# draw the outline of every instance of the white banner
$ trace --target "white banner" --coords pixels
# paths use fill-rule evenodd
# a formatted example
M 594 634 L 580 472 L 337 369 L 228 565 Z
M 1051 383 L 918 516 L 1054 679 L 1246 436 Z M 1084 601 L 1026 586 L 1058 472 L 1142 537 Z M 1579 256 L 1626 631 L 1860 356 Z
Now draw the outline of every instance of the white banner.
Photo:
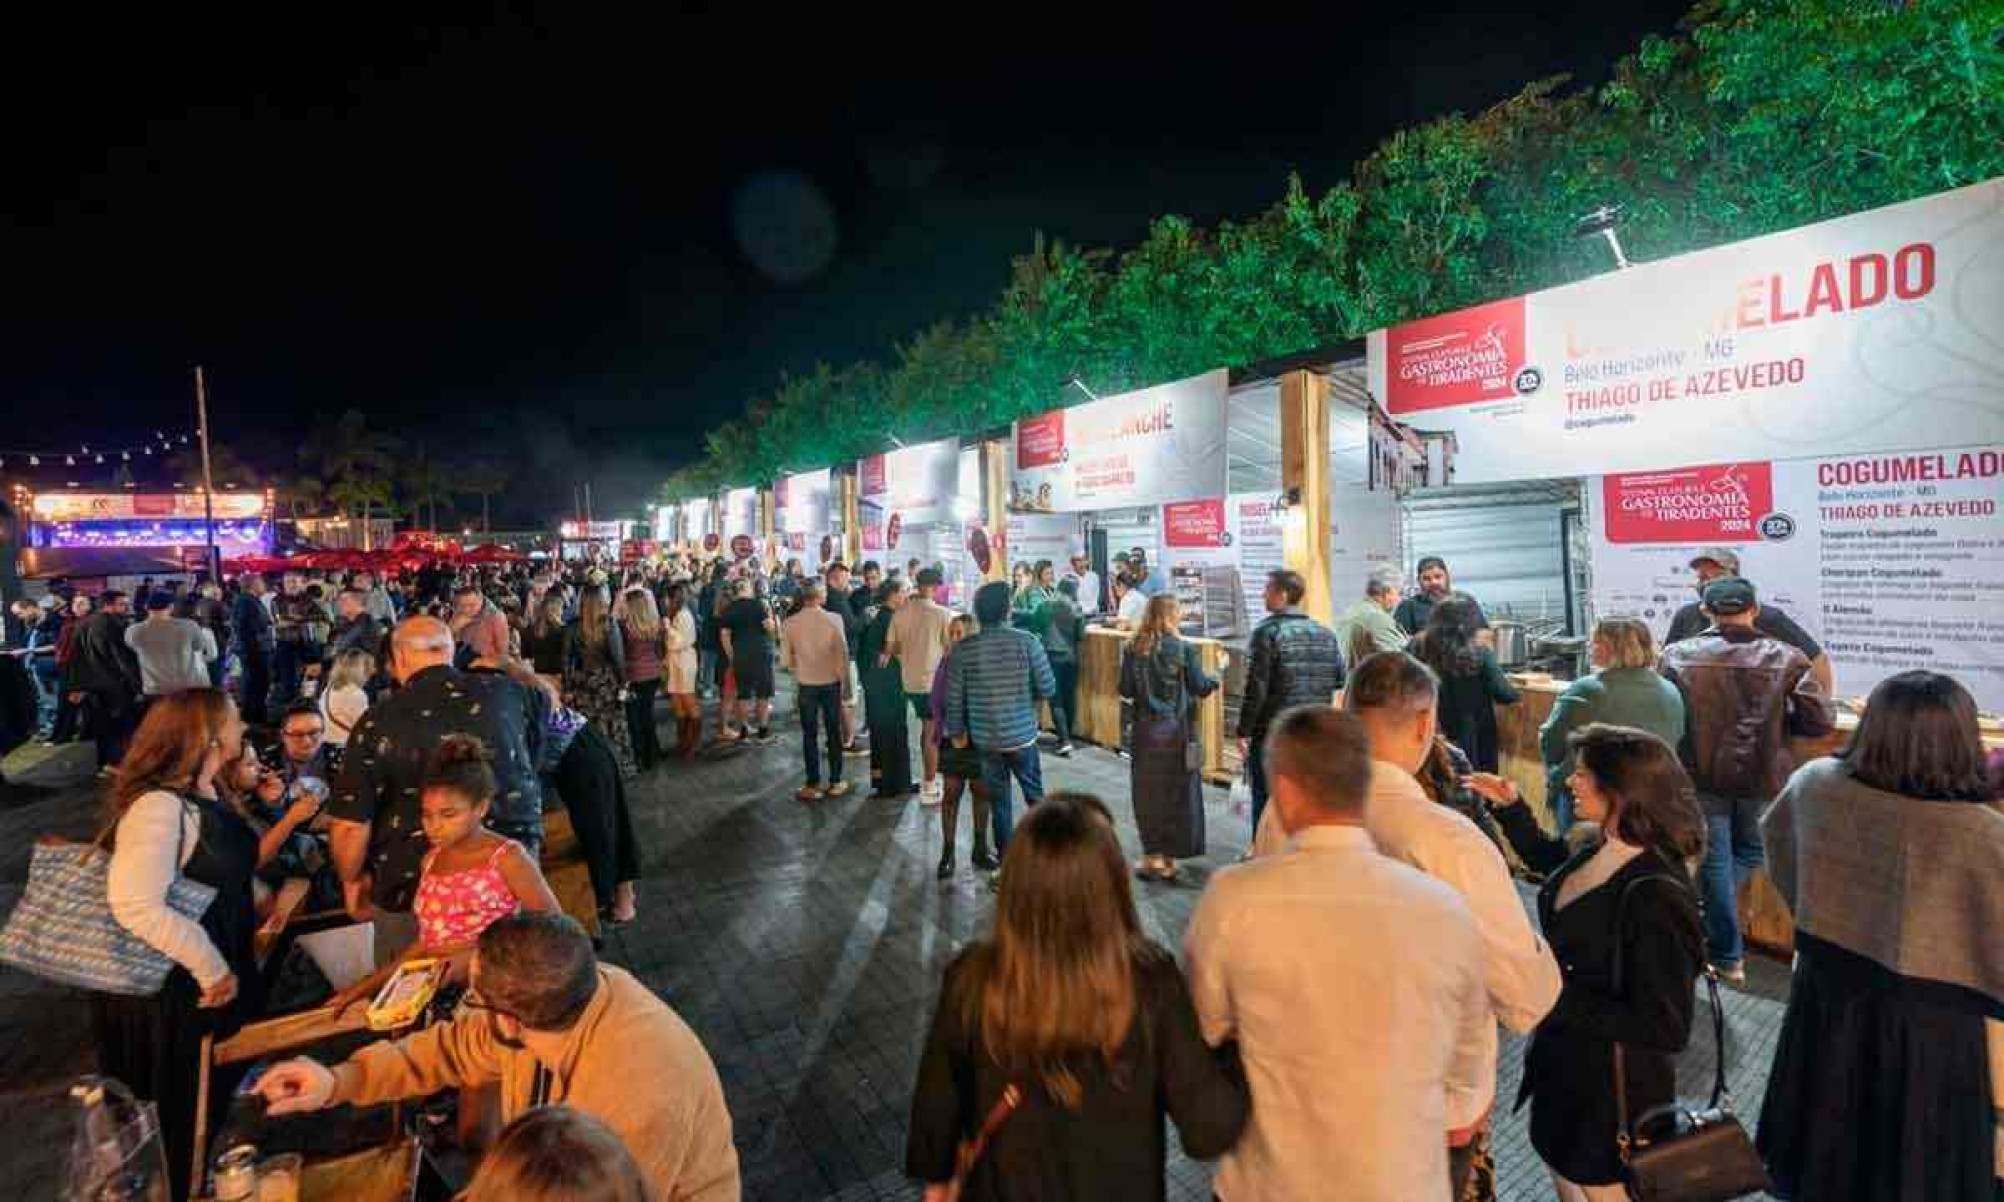
M 1050 560 L 1060 577 L 1067 571 L 1069 556 L 1081 551 L 1083 545 L 1079 518 L 1071 515 L 1010 514 L 1007 521 L 1004 551 L 1011 568 L 1018 562 L 1032 566 L 1042 560 Z
M 1371 332 L 1367 352 L 1371 390 L 1393 419 L 1421 432 L 1452 435 L 1448 481 L 1459 484 L 1578 475 L 1583 470 L 1636 471 L 1706 460 L 1774 460 L 1984 443 L 2004 429 L 2004 179 L 1603 275 L 1578 283 Z
M 1014 427 L 1010 509 L 1029 512 L 1068 512 L 1159 504 L 1194 497 L 1222 495 L 1226 485 L 1226 434 L 1227 372 L 1218 370 L 1193 378 L 1112 397 L 1018 421 Z
M 1774 462 L 1756 461 L 1592 478 L 1593 596 L 1595 613 L 1639 615 L 1660 639 L 1676 609 L 1695 598 L 1688 560 L 1702 546 L 1729 546 L 1765 605 L 1778 605 L 1826 647 L 1841 696 L 1864 696 L 1886 675 L 1921 667 L 1953 675 L 1971 690 L 1984 710 L 2004 710 L 2004 522 L 1997 511 L 2004 492 L 2004 443 L 1956 450 Z
M 759 511 L 758 490 L 754 488 L 731 489 L 725 494 L 722 518 L 722 535 L 727 542 L 741 536 L 757 539 L 759 531 Z
M 893 450 L 858 461 L 857 474 L 859 502 L 863 527 L 885 527 L 894 516 L 900 526 L 923 525 L 953 520 L 953 502 L 958 490 L 960 447 L 957 439 L 947 439 Z

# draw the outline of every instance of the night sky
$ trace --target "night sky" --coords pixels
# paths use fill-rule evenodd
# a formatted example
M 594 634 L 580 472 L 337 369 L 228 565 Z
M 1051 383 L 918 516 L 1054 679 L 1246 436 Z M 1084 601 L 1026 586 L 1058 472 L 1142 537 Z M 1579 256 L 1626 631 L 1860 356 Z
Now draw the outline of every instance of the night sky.
M 9 16 L 7 178 L 0 207 L 6 450 L 115 438 L 189 421 L 189 366 L 208 366 L 218 436 L 257 458 L 288 457 L 311 422 L 352 407 L 445 457 L 487 454 L 513 464 L 522 484 L 496 521 L 538 522 L 569 505 L 572 480 L 595 479 L 600 512 L 637 503 L 670 468 L 698 453 L 701 434 L 790 370 L 884 354 L 898 337 L 988 305 L 1037 230 L 1079 244 L 1129 246 L 1165 210 L 1208 223 L 1270 204 L 1291 168 L 1325 189 L 1394 128 L 1449 111 L 1473 112 L 1550 73 L 1595 82 L 1647 32 L 1669 33 L 1686 5 L 1554 3 L 1472 15 L 1444 5 L 1317 6 L 1252 24 L 1223 5 L 1110 13 L 1091 5 L 824 9 L 809 17 L 747 4 L 630 24 L 587 21 L 574 7 L 469 9 L 453 23 L 419 27 L 329 10 L 189 23 L 182 16 L 64 15 Z

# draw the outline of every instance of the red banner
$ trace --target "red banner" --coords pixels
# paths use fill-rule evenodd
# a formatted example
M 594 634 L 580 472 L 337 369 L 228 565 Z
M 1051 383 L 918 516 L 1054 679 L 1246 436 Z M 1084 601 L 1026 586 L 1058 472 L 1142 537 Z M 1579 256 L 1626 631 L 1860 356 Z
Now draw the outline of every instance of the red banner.
M 1735 543 L 1758 538 L 1756 523 L 1775 508 L 1771 464 L 1765 461 L 1710 465 L 1662 472 L 1607 475 L 1601 481 L 1607 541 L 1620 544 Z
M 1524 302 L 1520 296 L 1400 325 L 1387 330 L 1387 410 L 1393 415 L 1515 397 L 1514 376 L 1526 357 Z
M 888 491 L 888 486 L 885 454 L 870 455 L 861 461 L 860 484 L 860 492 L 862 496 L 873 497 L 882 495 Z
M 1062 462 L 1065 456 L 1065 433 L 1064 410 L 1059 409 L 1031 418 L 1019 420 L 1016 427 L 1016 464 L 1019 469 L 1048 466 Z
M 1170 503 L 1163 506 L 1163 525 L 1165 546 L 1172 548 L 1219 548 L 1229 544 L 1224 498 L 1208 498 L 1198 500 Z

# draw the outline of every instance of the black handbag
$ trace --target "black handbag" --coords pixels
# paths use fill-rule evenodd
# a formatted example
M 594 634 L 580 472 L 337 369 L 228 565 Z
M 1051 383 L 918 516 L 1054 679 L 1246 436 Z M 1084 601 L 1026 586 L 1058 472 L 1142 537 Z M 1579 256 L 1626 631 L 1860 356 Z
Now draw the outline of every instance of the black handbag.
M 1708 964 L 1703 971 L 1709 992 L 1715 1048 L 1715 1075 L 1710 1102 L 1700 1110 L 1678 1100 L 1652 1108 L 1631 1122 L 1626 1094 L 1625 1050 L 1620 1042 L 1613 1043 L 1613 1080 L 1617 1121 L 1616 1140 L 1626 1193 L 1637 1202 L 1720 1202 L 1767 1190 L 1771 1183 L 1752 1140 L 1734 1113 L 1727 1078 L 1725 1027 L 1718 973 Z M 1616 907 L 1612 989 L 1618 997 L 1623 989 L 1622 918 L 1630 891 L 1653 878 L 1687 889 L 1682 880 L 1662 874 L 1649 874 L 1630 882 L 1623 890 Z

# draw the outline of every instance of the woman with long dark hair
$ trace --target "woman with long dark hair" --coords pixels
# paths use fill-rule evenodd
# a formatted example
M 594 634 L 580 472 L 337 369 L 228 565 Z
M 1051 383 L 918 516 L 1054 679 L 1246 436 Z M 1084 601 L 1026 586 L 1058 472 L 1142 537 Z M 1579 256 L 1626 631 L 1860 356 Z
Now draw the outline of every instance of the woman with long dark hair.
M 192 689 L 158 698 L 149 707 L 112 782 L 108 805 L 110 861 L 107 899 L 116 921 L 176 963 L 159 992 L 149 997 L 92 995 L 92 1019 L 100 1073 L 126 1083 L 138 1097 L 156 1103 L 175 1199 L 188 1195 L 197 1111 L 202 1037 L 226 1038 L 263 1009 L 262 985 L 251 946 L 256 920 L 253 886 L 260 839 L 245 818 L 222 800 L 222 783 L 244 757 L 245 726 L 228 696 L 217 689 Z M 211 886 L 217 894 L 197 921 L 169 908 L 165 896 L 177 877 Z M 211 1117 L 219 1117 L 231 1094 L 229 1081 L 210 1085 Z
M 1498 703 L 1515 703 L 1521 696 L 1504 675 L 1492 652 L 1476 640 L 1480 611 L 1473 599 L 1463 593 L 1451 593 L 1435 605 L 1424 628 L 1407 649 L 1435 672 L 1440 681 L 1437 713 L 1440 732 L 1464 752 L 1478 771 L 1495 772 L 1499 761 L 1497 727 L 1493 706 Z
M 1874 1199 L 1931 1202 L 2004 1196 L 1996 1178 L 2004 1166 L 2004 966 L 2004 814 L 1986 772 L 1975 702 L 1964 686 L 1940 672 L 1910 671 L 1891 676 L 1874 689 L 1848 749 L 1799 767 L 1760 822 L 1771 879 L 1792 908 L 1796 925 L 1794 976 L 1756 1139 L 1779 1196 L 1820 1202 Z
M 620 595 L 619 617 L 626 689 L 625 712 L 638 766 L 644 771 L 653 769 L 663 757 L 654 716 L 654 701 L 661 687 L 666 649 L 664 628 L 653 594 L 644 587 L 632 586 Z
M 1174 594 L 1165 592 L 1149 599 L 1141 626 L 1125 649 L 1121 663 L 1119 694 L 1133 703 L 1130 773 L 1131 793 L 1144 856 L 1135 871 L 1141 877 L 1169 881 L 1177 876 L 1176 860 L 1203 855 L 1206 845 L 1201 781 L 1190 750 L 1199 744 L 1194 722 L 1198 700 L 1216 690 L 1220 683 L 1201 668 L 1196 647 L 1179 637 L 1180 604 Z
M 1204 1043 L 1187 986 L 1170 952 L 1143 937 L 1111 820 L 1097 798 L 1055 792 L 1029 811 L 1006 851 L 992 935 L 969 946 L 950 964 L 920 1066 L 908 1135 L 906 1172 L 926 1183 L 926 1199 L 944 1198 L 955 1172 L 956 1148 L 996 1113 L 1004 1116 L 963 1183 L 963 1198 L 1162 1199 L 1165 1195 L 1163 1114 L 1175 1119 L 1184 1153 L 1198 1159 L 1216 1158 L 1235 1142 L 1248 1114 L 1249 1092 L 1231 1044 L 1215 1053 Z M 1018 1094 L 1015 1108 L 996 1105 L 1010 1088 Z
M 1549 873 L 1537 897 L 1540 925 L 1562 970 L 1560 999 L 1536 1030 L 1525 1056 L 1522 1094 L 1531 1100 L 1531 1143 L 1552 1171 L 1560 1202 L 1620 1202 L 1628 1197 L 1621 1180 L 1613 1089 L 1615 1044 L 1622 1045 L 1628 1115 L 1638 1116 L 1675 1098 L 1675 1058 L 1687 1043 L 1694 1009 L 1693 985 L 1706 961 L 1690 865 L 1703 849 L 1705 827 L 1690 780 L 1671 746 L 1647 731 L 1592 723 L 1570 735 L 1574 766 L 1569 783 L 1581 819 L 1599 824 L 1600 838 L 1578 853 L 1542 830 L 1512 783 L 1488 773 L 1471 776 L 1469 786 L 1493 803 L 1507 836 L 1528 866 Z

